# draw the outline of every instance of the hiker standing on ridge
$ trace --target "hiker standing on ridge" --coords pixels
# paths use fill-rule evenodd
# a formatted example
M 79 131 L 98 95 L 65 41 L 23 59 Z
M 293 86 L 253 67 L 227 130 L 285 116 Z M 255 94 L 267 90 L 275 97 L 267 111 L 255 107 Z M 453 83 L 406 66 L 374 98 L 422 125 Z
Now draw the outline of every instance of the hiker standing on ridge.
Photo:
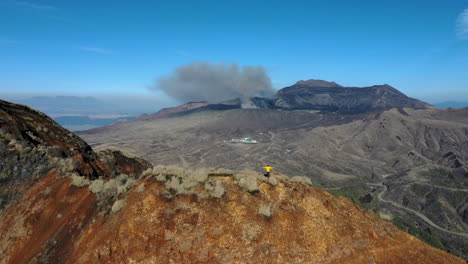
M 273 168 L 274 167 L 270 167 L 269 165 L 266 166 L 262 168 L 264 168 L 266 173 L 265 172 L 264 176 L 269 178 L 270 177 L 270 173 Z

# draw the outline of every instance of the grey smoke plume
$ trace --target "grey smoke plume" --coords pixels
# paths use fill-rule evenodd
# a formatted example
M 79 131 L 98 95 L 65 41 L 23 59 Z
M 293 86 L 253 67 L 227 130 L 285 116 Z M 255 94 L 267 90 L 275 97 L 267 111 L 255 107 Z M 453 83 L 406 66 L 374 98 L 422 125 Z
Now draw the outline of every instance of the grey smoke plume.
M 206 101 L 212 103 L 219 102 L 230 99 L 239 98 L 243 101 L 254 96 L 271 96 L 274 92 L 271 81 L 263 67 L 259 66 L 254 67 L 250 66 L 239 66 L 236 64 L 227 65 L 223 64 L 215 64 L 207 62 L 191 63 L 177 68 L 168 76 L 162 78 L 157 81 L 155 86 L 150 89 L 156 90 L 162 90 L 168 95 L 182 102 L 195 101 Z

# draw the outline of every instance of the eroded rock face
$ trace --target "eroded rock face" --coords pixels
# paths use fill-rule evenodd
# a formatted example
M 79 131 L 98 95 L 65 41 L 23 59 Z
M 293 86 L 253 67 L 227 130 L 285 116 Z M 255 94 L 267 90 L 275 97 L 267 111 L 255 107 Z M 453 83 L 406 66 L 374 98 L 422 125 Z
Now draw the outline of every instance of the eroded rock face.
M 88 144 L 79 137 L 60 126 L 50 118 L 42 113 L 23 105 L 0 100 L 0 211 L 11 202 L 17 199 L 22 195 L 25 186 L 31 184 L 39 178 L 53 171 L 62 176 L 77 174 L 90 179 L 96 179 L 100 177 L 111 178 L 123 174 L 135 176 L 151 166 L 148 162 L 135 157 L 131 157 L 116 150 L 103 151 L 100 155 L 96 154 Z
M 106 168 L 98 159 L 96 154 L 92 150 L 90 146 L 79 137 L 60 126 L 49 117 L 24 105 L 16 104 L 0 100 L 0 141 L 3 146 L 7 146 L 6 151 L 2 152 L 2 162 L 0 168 L 3 180 L 17 179 L 18 177 L 25 178 L 31 177 L 38 173 L 32 167 L 41 165 L 47 168 L 51 162 L 45 161 L 53 158 L 60 159 L 69 158 L 73 160 L 72 165 L 77 172 L 91 178 L 95 178 L 105 173 Z
M 121 151 L 116 149 L 106 149 L 98 152 L 99 159 L 103 162 L 113 175 L 114 176 L 121 174 L 125 174 L 129 175 L 133 177 L 137 177 L 143 173 L 146 170 L 153 166 L 149 162 L 145 160 L 132 155 Z

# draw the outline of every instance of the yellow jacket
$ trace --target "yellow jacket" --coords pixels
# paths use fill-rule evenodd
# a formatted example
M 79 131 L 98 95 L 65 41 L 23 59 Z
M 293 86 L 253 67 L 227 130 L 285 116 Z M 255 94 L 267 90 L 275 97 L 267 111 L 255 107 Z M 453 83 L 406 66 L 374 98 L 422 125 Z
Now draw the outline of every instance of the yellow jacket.
M 262 167 L 264 168 L 266 172 L 270 172 L 273 168 L 274 167 L 267 166 L 266 167 Z

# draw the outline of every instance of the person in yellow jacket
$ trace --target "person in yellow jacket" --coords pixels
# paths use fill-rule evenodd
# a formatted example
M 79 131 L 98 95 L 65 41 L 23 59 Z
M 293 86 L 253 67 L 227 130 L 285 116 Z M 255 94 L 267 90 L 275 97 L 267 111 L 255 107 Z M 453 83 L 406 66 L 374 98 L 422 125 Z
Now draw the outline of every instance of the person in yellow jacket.
M 271 166 L 269 165 L 266 166 L 262 168 L 265 169 L 266 174 L 265 172 L 264 176 L 269 177 L 270 177 L 270 172 L 272 171 L 273 167 L 269 167 Z

